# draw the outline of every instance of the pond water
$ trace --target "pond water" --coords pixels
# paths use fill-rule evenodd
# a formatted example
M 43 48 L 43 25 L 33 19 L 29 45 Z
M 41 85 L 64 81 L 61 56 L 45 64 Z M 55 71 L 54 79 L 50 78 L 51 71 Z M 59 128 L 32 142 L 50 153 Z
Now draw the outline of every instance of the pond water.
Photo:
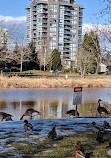
M 36 110 L 41 112 L 41 115 L 37 115 L 34 119 L 52 119 L 67 118 L 69 117 L 66 113 L 68 110 L 75 109 L 75 105 L 73 105 L 73 88 L 65 88 L 63 89 L 4 89 L 0 90 L 0 112 L 5 112 L 13 115 L 13 120 L 18 121 L 25 111 L 29 108 L 33 108 Z M 104 101 L 102 106 L 106 107 L 109 112 L 111 112 L 111 88 L 97 88 L 91 89 L 83 88 L 82 97 L 82 101 L 81 105 L 78 105 L 77 108 L 80 115 L 80 117 L 89 116 L 96 116 L 96 114 L 98 103 L 98 99 L 100 99 Z

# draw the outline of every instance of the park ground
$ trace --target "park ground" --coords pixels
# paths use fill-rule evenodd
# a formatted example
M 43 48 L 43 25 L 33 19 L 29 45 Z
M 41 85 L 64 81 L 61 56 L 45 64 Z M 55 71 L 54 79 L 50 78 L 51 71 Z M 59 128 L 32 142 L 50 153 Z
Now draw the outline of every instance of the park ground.
M 20 73 L 21 72 L 15 73 L 5 73 L 1 74 L 0 79 L 0 88 L 72 88 L 77 86 L 81 86 L 85 88 L 90 88 L 107 87 L 111 87 L 111 75 L 103 74 L 93 75 L 95 74 L 89 74 L 84 77 L 86 78 L 81 78 L 81 76 L 77 74 L 69 73 L 62 73 L 54 74 L 56 73 L 46 72 L 33 70 L 31 71 L 27 71 Z
M 95 121 L 95 119 L 76 118 L 69 118 L 71 119 L 41 120 L 29 120 L 29 121 L 33 126 L 34 127 L 33 131 L 31 131 L 27 133 L 24 131 L 24 125 L 23 121 L 1 122 L 0 123 L 0 133 L 1 131 L 0 140 L 0 157 L 3 158 L 10 158 L 8 157 L 15 158 L 67 158 L 75 158 L 75 155 L 73 147 L 76 141 L 80 141 L 87 155 L 90 155 L 90 158 L 109 158 L 107 154 L 105 149 L 108 145 L 110 141 L 111 135 L 111 129 L 107 129 L 103 139 L 102 143 L 97 142 L 95 138 L 95 134 L 92 129 L 92 121 Z M 57 140 L 51 140 L 47 138 L 48 133 L 51 129 L 52 127 L 52 123 L 56 123 L 56 129 L 57 135 L 59 139 Z M 102 126 L 104 120 L 107 120 L 111 125 L 111 121 L 110 118 L 96 118 L 96 123 L 101 126 Z

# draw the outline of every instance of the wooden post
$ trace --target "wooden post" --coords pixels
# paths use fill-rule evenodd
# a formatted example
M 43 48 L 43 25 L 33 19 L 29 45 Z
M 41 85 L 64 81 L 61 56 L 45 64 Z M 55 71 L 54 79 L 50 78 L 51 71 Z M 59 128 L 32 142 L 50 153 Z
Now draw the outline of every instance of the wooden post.
M 75 116 L 77 119 L 77 106 L 76 104 Z

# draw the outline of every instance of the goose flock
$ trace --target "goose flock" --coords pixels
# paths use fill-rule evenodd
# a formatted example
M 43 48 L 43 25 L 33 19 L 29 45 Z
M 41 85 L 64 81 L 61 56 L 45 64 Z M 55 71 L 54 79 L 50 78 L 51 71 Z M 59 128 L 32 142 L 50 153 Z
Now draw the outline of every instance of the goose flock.
M 92 124 L 92 129 L 95 134 L 95 140 L 99 143 L 104 143 L 104 136 L 106 133 L 106 129 L 107 129 L 111 128 L 110 124 L 105 120 L 106 121 L 104 121 L 102 126 L 97 125 L 97 123 L 93 121 Z M 31 108 L 29 109 L 27 109 L 25 113 L 21 116 L 20 120 L 24 120 L 24 128 L 25 132 L 29 132 L 31 129 L 33 132 L 33 126 L 31 123 L 30 124 L 26 118 L 25 120 L 26 116 L 29 116 L 30 120 L 33 119 L 34 114 L 35 115 L 41 115 L 41 113 L 40 112 L 35 110 Z M 94 152 L 89 153 L 85 153 L 84 147 L 80 144 L 82 143 L 78 141 L 76 143 L 75 141 L 73 148 L 74 146 L 74 151 L 76 158 L 83 158 L 88 157 L 85 155 L 90 155 Z M 56 129 L 56 124 L 52 124 L 52 128 L 50 132 L 48 133 L 47 138 L 53 140 L 60 140 L 60 139 L 57 134 Z M 97 112 L 100 114 L 100 117 L 102 114 L 107 115 L 110 113 L 105 108 L 100 105 L 101 99 L 99 99 L 98 102 Z M 12 115 L 4 112 L 0 112 L 0 120 L 3 121 L 12 121 L 12 117 L 13 117 Z M 75 110 L 70 110 L 65 113 L 67 114 L 79 117 L 79 112 Z M 107 155 L 111 156 L 111 142 L 109 142 L 108 146 L 105 147 Z

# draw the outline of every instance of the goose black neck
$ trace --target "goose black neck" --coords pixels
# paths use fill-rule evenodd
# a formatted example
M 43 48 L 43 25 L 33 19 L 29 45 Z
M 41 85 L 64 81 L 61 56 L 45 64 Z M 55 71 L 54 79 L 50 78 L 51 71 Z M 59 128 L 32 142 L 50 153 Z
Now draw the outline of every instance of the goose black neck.
M 98 107 L 100 107 L 100 101 L 98 101 Z

